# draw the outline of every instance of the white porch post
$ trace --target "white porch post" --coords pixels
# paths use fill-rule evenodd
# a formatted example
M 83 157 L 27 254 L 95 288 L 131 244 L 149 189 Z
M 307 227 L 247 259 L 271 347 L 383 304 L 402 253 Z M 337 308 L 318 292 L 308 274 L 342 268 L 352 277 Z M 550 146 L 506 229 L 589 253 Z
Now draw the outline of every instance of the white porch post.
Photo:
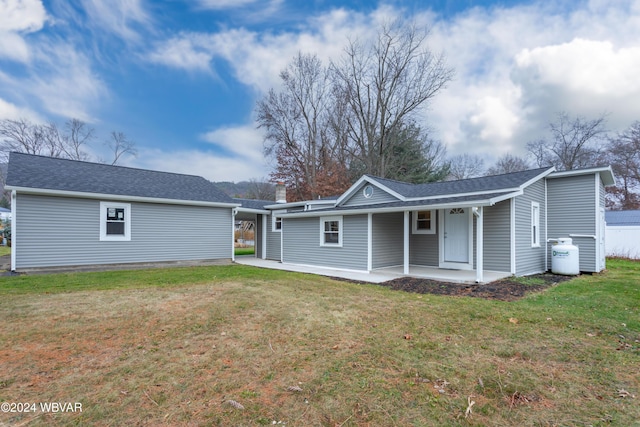
M 237 209 L 233 208 L 231 211 L 231 256 L 232 254 L 231 260 L 235 262 L 235 218 L 237 213 Z
M 17 247 L 16 243 L 17 229 L 16 225 L 17 223 L 17 214 L 16 216 L 17 208 L 17 194 L 16 190 L 12 190 L 11 197 L 11 243 L 12 247 L 10 256 L 11 258 L 11 271 L 16 271 L 16 257 Z
M 476 253 L 477 251 L 476 260 L 476 283 L 484 283 L 483 272 L 483 211 L 483 207 L 481 206 L 474 209 L 474 213 L 476 216 L 476 238 L 477 242 Z
M 403 264 L 403 274 L 408 275 L 409 273 L 409 234 L 410 224 L 409 215 L 409 211 L 404 211 L 404 240 L 403 253 L 404 257 Z
M 372 241 L 373 234 L 372 227 L 373 226 L 372 221 L 372 216 L 373 214 L 369 211 L 367 220 L 368 224 L 367 225 L 367 270 L 371 273 L 373 266 Z
M 262 229 L 261 236 L 262 234 L 261 243 L 261 257 L 262 259 L 266 259 L 267 242 L 267 231 L 268 221 L 267 223 L 268 216 L 264 214 L 261 215 L 262 221 Z

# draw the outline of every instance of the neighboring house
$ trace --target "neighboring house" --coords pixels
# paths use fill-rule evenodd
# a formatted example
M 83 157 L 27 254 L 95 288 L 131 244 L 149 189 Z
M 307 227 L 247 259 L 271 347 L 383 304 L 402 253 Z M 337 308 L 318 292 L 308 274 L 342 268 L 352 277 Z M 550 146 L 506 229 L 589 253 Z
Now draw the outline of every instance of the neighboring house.
M 608 211 L 605 213 L 606 217 L 606 251 L 608 256 L 617 256 L 635 259 L 640 259 L 640 210 L 630 210 L 626 211 Z
M 6 221 L 11 219 L 11 210 L 6 208 L 0 207 L 0 221 Z
M 12 190 L 12 270 L 43 267 L 196 260 L 233 259 L 234 209 L 240 205 L 219 190 L 210 182 L 200 177 L 15 153 L 11 153 L 5 189 Z
M 550 238 L 571 237 L 580 249 L 580 270 L 586 272 L 600 272 L 605 266 L 604 235 L 604 187 L 615 183 L 611 168 L 596 168 L 556 173 L 552 167 L 508 174 L 455 181 L 423 184 L 412 184 L 368 176 L 364 176 L 336 200 L 323 200 L 292 203 L 264 204 L 252 211 L 262 228 L 256 235 L 258 257 L 289 263 L 369 272 L 390 267 L 401 267 L 403 273 L 410 275 L 414 267 L 432 267 L 442 269 L 474 270 L 477 282 L 483 282 L 485 270 L 517 275 L 527 275 L 547 271 L 550 266 Z

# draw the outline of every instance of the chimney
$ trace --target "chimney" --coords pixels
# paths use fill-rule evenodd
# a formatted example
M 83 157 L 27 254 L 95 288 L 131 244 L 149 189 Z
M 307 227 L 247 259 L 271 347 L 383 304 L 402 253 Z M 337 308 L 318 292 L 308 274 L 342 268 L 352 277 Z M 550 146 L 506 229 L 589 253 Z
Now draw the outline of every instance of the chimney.
M 275 198 L 276 203 L 285 203 L 287 202 L 286 197 L 286 187 L 284 183 L 282 182 L 277 182 L 275 189 Z

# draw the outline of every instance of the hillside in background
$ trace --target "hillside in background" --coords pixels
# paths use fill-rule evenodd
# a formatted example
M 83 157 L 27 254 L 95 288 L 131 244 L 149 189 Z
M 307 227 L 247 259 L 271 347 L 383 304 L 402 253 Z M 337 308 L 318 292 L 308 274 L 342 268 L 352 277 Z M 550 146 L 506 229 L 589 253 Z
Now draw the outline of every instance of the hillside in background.
M 275 187 L 273 184 L 266 182 L 242 181 L 237 183 L 225 181 L 220 182 L 213 182 L 217 187 L 231 197 L 238 198 L 258 199 L 269 200 L 275 200 Z

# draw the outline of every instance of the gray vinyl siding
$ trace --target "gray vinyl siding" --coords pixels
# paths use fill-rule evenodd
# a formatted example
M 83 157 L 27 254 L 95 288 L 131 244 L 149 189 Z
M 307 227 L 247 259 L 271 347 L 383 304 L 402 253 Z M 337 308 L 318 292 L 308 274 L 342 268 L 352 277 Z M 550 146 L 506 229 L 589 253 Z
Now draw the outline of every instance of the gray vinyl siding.
M 281 261 L 281 231 L 274 232 L 272 224 L 272 215 L 267 215 L 267 227 L 266 240 L 267 238 L 266 247 L 267 245 L 266 254 L 266 259 Z
M 525 188 L 523 195 L 515 197 L 515 232 L 516 270 L 515 274 L 519 276 L 539 273 L 545 271 L 545 243 L 544 241 L 546 233 L 544 219 L 546 214 L 545 197 L 545 189 L 544 180 L 540 180 Z M 532 202 L 539 202 L 540 210 L 540 247 L 532 247 L 531 243 L 532 223 Z
M 232 255 L 232 220 L 231 209 L 143 203 L 131 203 L 131 241 L 100 241 L 100 200 L 67 198 L 18 194 L 16 202 L 16 228 L 15 233 L 16 269 L 27 268 L 60 266 L 215 259 L 230 259 Z
M 483 207 L 483 241 L 484 251 L 483 264 L 485 270 L 507 272 L 511 272 L 511 235 L 510 228 L 511 200 L 507 200 L 492 206 Z
M 548 238 L 569 237 L 569 234 L 596 235 L 597 213 L 595 195 L 595 175 L 587 175 L 571 176 L 548 179 Z M 579 249 L 580 270 L 586 272 L 596 272 L 596 240 L 588 237 L 572 237 L 574 243 Z M 549 251 L 548 264 L 551 268 L 551 251 Z
M 375 214 L 372 217 L 372 268 L 381 268 L 385 267 L 403 265 L 404 259 L 403 251 L 404 245 L 404 214 L 400 212 L 393 213 Z
M 363 194 L 363 188 L 369 183 L 363 183 L 355 192 L 352 197 L 343 202 L 341 206 L 347 206 L 366 205 L 382 203 L 395 202 L 399 200 L 399 199 L 392 195 L 384 191 L 377 187 L 373 186 L 374 190 L 373 195 L 369 198 L 365 198 Z
M 439 211 L 436 211 L 436 216 L 434 219 L 436 226 L 436 234 L 410 234 L 410 265 L 425 266 L 438 267 L 439 263 L 439 248 L 437 215 L 439 215 Z M 411 212 L 412 216 L 416 213 L 415 212 Z M 411 216 L 411 222 L 413 219 Z
M 355 215 L 351 216 L 343 216 L 343 242 L 342 247 L 332 247 L 320 246 L 320 217 L 300 218 L 287 218 L 283 224 L 284 232 L 284 257 L 283 262 L 297 264 L 303 264 L 355 270 L 367 270 L 367 215 Z

